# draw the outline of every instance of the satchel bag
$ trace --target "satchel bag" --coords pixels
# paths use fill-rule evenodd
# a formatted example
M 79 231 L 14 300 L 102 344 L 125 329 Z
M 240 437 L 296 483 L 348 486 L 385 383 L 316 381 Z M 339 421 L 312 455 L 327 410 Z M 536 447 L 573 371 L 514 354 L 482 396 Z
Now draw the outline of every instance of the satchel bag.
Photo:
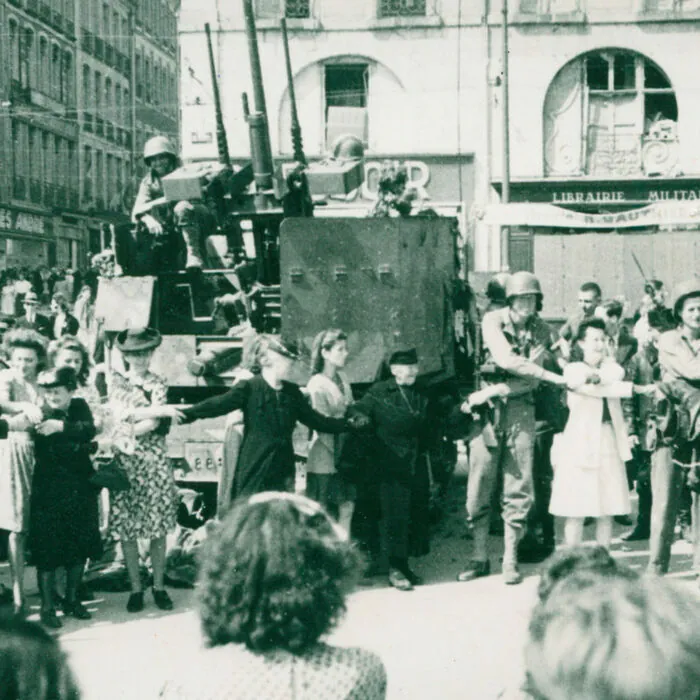
M 90 478 L 90 482 L 95 486 L 101 489 L 106 488 L 113 493 L 123 492 L 129 490 L 131 485 L 127 473 L 123 468 L 117 464 L 114 455 L 95 458 L 96 468 L 96 473 Z

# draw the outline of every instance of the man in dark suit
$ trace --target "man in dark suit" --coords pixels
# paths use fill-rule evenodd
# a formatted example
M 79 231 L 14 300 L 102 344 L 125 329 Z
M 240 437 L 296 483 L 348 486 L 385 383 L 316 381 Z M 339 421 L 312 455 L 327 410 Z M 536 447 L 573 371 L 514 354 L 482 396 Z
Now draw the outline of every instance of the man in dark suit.
M 38 312 L 39 300 L 38 296 L 35 291 L 31 291 L 26 294 L 24 301 L 24 307 L 25 311 L 24 315 L 18 318 L 15 325 L 16 328 L 25 328 L 34 330 L 48 338 L 52 337 L 51 320 Z

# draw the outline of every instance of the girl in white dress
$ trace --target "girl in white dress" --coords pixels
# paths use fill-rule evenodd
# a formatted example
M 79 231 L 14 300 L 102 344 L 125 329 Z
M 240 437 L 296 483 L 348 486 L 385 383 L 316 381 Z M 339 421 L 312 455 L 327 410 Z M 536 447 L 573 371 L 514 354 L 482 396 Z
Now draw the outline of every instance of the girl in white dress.
M 620 399 L 632 397 L 633 393 L 654 393 L 654 386 L 638 386 L 624 380 L 624 370 L 607 354 L 607 338 L 604 320 L 595 318 L 582 322 L 578 333 L 577 341 L 583 353 L 583 362 L 573 362 L 566 366 L 564 373 L 569 388 L 568 401 L 570 415 L 563 433 L 556 438 L 552 453 L 554 476 L 550 512 L 554 515 L 565 517 L 565 543 L 570 546 L 583 542 L 583 532 L 585 517 L 596 518 L 596 540 L 601 546 L 609 547 L 612 535 L 613 516 L 627 514 L 631 511 L 625 464 L 631 458 L 630 441 L 624 418 Z
M 353 399 L 350 383 L 342 370 L 346 364 L 348 353 L 346 333 L 338 329 L 329 329 L 318 334 L 313 342 L 311 366 L 312 376 L 306 387 L 313 408 L 323 415 L 335 418 L 343 418 Z M 330 434 L 314 432 L 311 438 L 307 460 L 307 486 L 306 495 L 319 503 L 336 517 L 349 534 L 354 508 L 355 495 L 354 487 L 336 472 L 335 461 L 341 436 Z

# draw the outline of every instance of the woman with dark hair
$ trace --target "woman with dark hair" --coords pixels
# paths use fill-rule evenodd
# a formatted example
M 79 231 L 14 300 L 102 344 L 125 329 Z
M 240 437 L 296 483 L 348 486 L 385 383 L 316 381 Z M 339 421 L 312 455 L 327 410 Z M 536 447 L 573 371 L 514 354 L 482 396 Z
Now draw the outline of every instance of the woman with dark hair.
M 90 409 L 84 400 L 74 396 L 78 385 L 75 371 L 68 366 L 40 373 L 38 381 L 45 391 L 44 419 L 35 427 L 35 444 L 36 464 L 32 485 L 29 542 L 40 581 L 41 605 L 40 619 L 48 628 L 59 628 L 63 625 L 56 616 L 54 595 L 56 570 L 62 567 L 66 568 L 66 591 L 62 612 L 81 620 L 90 619 L 91 615 L 78 600 L 78 592 L 87 558 L 99 558 L 102 551 L 98 514 L 98 490 L 89 482 L 94 473 L 90 456 L 92 443 L 96 430 Z
M 56 339 L 60 338 L 65 335 L 75 336 L 78 332 L 80 328 L 78 321 L 75 317 L 70 314 L 70 306 L 66 297 L 60 293 L 55 293 L 52 298 L 50 307 L 52 315 L 51 321 L 52 337 Z
M 313 408 L 321 414 L 336 418 L 343 418 L 353 400 L 352 390 L 343 370 L 348 356 L 347 335 L 340 329 L 330 329 L 321 332 L 316 336 L 312 347 L 311 364 L 312 376 L 306 387 Z M 319 503 L 337 518 L 342 526 L 349 532 L 354 509 L 355 488 L 337 473 L 335 465 L 339 450 L 341 436 L 326 433 L 314 432 L 311 438 L 306 464 L 307 478 L 306 495 Z
M 345 597 L 358 567 L 357 557 L 344 532 L 317 503 L 302 496 L 268 491 L 251 497 L 248 501 L 239 503 L 206 542 L 202 556 L 198 592 L 201 623 L 208 648 L 164 685 L 160 700 L 241 700 L 253 697 L 268 700 L 338 700 L 350 698 L 381 700 L 386 694 L 386 672 L 380 659 L 374 653 L 358 648 L 335 648 L 320 641 L 337 623 L 345 611 Z
M 138 539 L 149 540 L 151 561 L 153 572 L 153 599 L 160 610 L 171 610 L 174 604 L 164 587 L 166 552 L 166 537 L 176 526 L 177 504 L 177 489 L 167 455 L 165 439 L 170 424 L 154 419 L 137 420 L 132 426 L 127 419 L 132 411 L 145 407 L 163 407 L 167 397 L 167 387 L 163 379 L 150 371 L 153 354 L 161 342 L 161 336 L 155 329 L 146 328 L 123 331 L 116 336 L 116 345 L 128 366 L 126 376 L 113 371 L 109 379 L 109 406 L 117 422 L 128 428 L 132 438 L 129 450 L 118 451 L 116 457 L 119 465 L 126 471 L 130 484 L 130 489 L 114 494 L 110 500 L 110 528 L 120 540 L 132 589 L 126 606 L 128 612 L 140 612 L 145 605 L 140 572 Z
M 6 334 L 4 342 L 7 353 L 10 369 L 0 371 L 0 411 L 4 414 L 27 418 L 12 429 L 7 440 L 0 445 L 0 529 L 9 531 L 9 553 L 10 567 L 13 583 L 13 597 L 16 614 L 24 615 L 24 572 L 25 554 L 24 541 L 29 523 L 29 508 L 32 480 L 35 462 L 34 445 L 30 431 L 32 426 L 42 421 L 41 400 L 41 390 L 37 383 L 37 375 L 43 367 L 46 357 L 46 339 L 35 331 L 27 329 L 16 329 Z
M 0 699 L 5 700 L 79 700 L 80 696 L 79 690 L 66 658 L 57 641 L 37 624 L 14 618 L 0 617 Z

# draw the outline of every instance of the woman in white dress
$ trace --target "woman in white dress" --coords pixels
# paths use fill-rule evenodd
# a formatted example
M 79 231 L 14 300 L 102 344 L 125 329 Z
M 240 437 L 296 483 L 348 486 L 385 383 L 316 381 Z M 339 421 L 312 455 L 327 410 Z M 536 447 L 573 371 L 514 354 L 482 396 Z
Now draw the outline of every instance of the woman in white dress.
M 343 370 L 348 356 L 347 335 L 339 329 L 329 329 L 318 334 L 313 343 L 311 364 L 312 376 L 306 388 L 314 409 L 324 415 L 335 418 L 343 418 L 353 400 L 352 390 Z M 335 466 L 341 436 L 331 434 L 314 432 L 311 438 L 307 460 L 307 484 L 306 495 L 319 503 L 338 519 L 341 525 L 349 532 L 354 509 L 355 488 L 337 473 Z
M 654 386 L 640 386 L 624 381 L 624 369 L 608 356 L 605 324 L 603 320 L 595 318 L 583 322 L 578 330 L 577 341 L 583 353 L 583 362 L 573 362 L 565 367 L 564 376 L 570 391 L 567 398 L 571 414 L 563 433 L 555 439 L 552 455 L 554 474 L 550 512 L 565 519 L 565 541 L 568 546 L 582 543 L 585 517 L 593 517 L 596 521 L 596 540 L 601 546 L 609 547 L 612 535 L 613 516 L 627 514 L 631 511 L 625 462 L 631 459 L 630 441 L 622 410 L 620 398 L 632 398 L 633 392 L 648 393 L 655 391 Z

